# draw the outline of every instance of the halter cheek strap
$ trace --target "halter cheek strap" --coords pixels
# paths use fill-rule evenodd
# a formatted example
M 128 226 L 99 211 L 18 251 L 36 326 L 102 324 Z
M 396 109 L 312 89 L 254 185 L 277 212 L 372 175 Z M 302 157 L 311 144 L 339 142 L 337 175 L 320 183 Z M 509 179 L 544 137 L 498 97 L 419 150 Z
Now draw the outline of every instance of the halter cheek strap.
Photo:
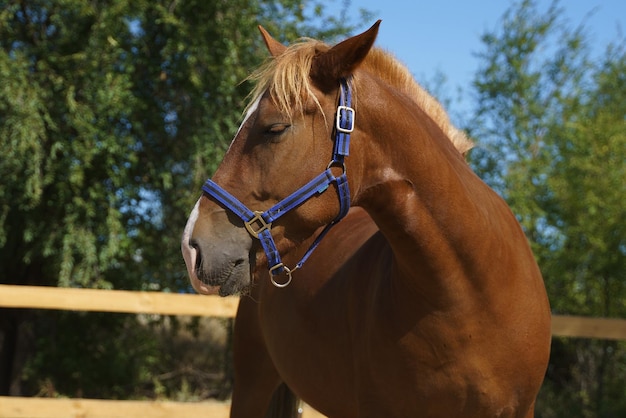
M 346 79 L 341 79 L 339 104 L 337 108 L 335 128 L 335 141 L 332 159 L 328 165 L 326 170 L 293 193 L 266 211 L 253 211 L 248 208 L 228 192 L 210 179 L 203 185 L 202 190 L 226 207 L 242 220 L 248 232 L 255 238 L 259 239 L 268 260 L 268 266 L 272 283 L 278 287 L 285 287 L 292 281 L 292 273 L 303 265 L 330 229 L 346 215 L 350 207 L 350 195 L 345 166 L 345 157 L 349 155 L 349 147 L 350 135 L 354 128 L 355 112 L 351 105 L 352 100 L 350 85 Z M 310 198 L 325 192 L 332 183 L 336 183 L 340 207 L 338 216 L 323 229 L 299 262 L 291 269 L 283 264 L 271 233 L 272 223 L 286 213 L 300 205 Z M 284 272 L 287 276 L 287 281 L 282 283 L 277 282 L 275 277 Z M 331 167 L 342 167 L 342 173 L 338 176 L 334 176 Z

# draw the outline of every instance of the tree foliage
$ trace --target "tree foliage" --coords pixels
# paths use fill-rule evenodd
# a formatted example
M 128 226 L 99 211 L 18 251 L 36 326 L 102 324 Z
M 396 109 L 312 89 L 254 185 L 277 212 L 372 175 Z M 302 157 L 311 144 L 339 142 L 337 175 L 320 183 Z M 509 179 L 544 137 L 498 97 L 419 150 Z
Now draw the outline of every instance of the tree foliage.
M 0 283 L 185 291 L 189 288 L 179 249 L 179 236 L 202 181 L 212 172 L 235 132 L 250 86 L 243 80 L 267 56 L 256 27 L 260 23 L 284 37 L 314 36 L 330 40 L 353 29 L 353 22 L 344 15 L 328 16 L 322 1 L 279 0 L 273 1 L 243 0 L 188 1 L 104 0 L 86 2 L 77 0 L 0 0 L 0 176 Z M 0 315 L 0 393 L 20 393 L 18 352 L 29 352 L 22 339 L 39 320 L 36 314 L 5 310 Z M 112 339 L 132 319 L 99 322 Z M 75 361 L 74 370 L 84 366 Z
M 626 229 L 623 204 L 626 188 L 626 45 L 622 39 L 606 48 L 606 52 L 595 60 L 590 57 L 589 39 L 583 24 L 572 31 L 557 1 L 546 11 L 540 10 L 534 1 L 526 0 L 512 6 L 504 17 L 501 31 L 486 33 L 482 39 L 485 50 L 479 55 L 482 65 L 475 79 L 477 114 L 470 130 L 481 146 L 473 160 L 476 170 L 506 198 L 526 231 L 543 273 L 554 313 L 609 317 L 626 317 L 626 285 L 623 280 L 626 269 Z M 625 412 L 626 344 L 617 342 L 554 339 L 551 362 L 540 404 L 541 416 L 596 417 L 622 416 Z

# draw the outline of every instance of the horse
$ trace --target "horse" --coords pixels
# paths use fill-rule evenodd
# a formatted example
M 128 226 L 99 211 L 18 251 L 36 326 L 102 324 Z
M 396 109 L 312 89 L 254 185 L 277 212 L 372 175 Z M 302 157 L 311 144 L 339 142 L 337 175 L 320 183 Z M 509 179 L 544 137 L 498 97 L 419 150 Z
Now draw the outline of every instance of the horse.
M 271 58 L 250 76 L 256 83 L 242 123 L 215 174 L 205 183 L 184 229 L 181 247 L 192 286 L 199 294 L 241 295 L 235 326 L 234 345 L 235 372 L 230 417 L 264 417 L 267 412 L 301 399 L 328 417 L 533 417 L 535 400 L 544 377 L 550 351 L 550 309 L 543 280 L 522 228 L 507 204 L 472 171 L 464 156 L 473 143 L 452 125 L 442 106 L 415 81 L 408 69 L 391 54 L 374 46 L 380 20 L 368 30 L 332 46 L 307 38 L 286 47 L 259 27 Z M 281 389 L 294 396 L 275 396 Z

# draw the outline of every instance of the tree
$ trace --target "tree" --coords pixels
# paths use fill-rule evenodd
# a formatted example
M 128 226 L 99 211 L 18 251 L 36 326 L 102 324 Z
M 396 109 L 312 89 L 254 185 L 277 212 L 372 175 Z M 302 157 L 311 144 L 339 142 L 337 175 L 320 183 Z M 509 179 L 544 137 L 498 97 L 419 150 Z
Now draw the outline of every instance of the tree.
M 526 0 L 512 6 L 504 17 L 502 31 L 485 34 L 482 39 L 485 49 L 479 56 L 483 63 L 475 79 L 477 114 L 470 131 L 480 144 L 473 161 L 476 170 L 507 199 L 527 234 L 542 270 L 554 312 L 592 316 L 626 317 L 626 286 L 623 281 L 623 273 L 626 269 L 626 230 L 623 206 L 626 151 L 626 48 L 623 40 L 609 46 L 599 62 L 590 59 L 588 39 L 583 25 L 571 31 L 557 2 L 553 2 L 547 12 L 540 11 L 534 1 Z M 539 415 L 546 417 L 578 417 L 621 416 L 625 413 L 626 345 L 622 342 L 555 339 L 549 369 L 538 407 Z
M 212 172 L 235 131 L 250 86 L 243 82 L 249 71 L 266 57 L 255 26 L 260 23 L 290 38 L 307 35 L 329 39 L 353 29 L 349 18 L 327 16 L 321 1 L 280 0 L 263 2 L 257 0 L 177 1 L 115 0 L 84 2 L 76 0 L 15 0 L 0 2 L 0 145 L 3 153 L 0 164 L 0 283 L 181 291 L 189 288 L 179 253 L 179 236 L 202 181 Z M 5 309 L 0 315 L 0 394 L 20 394 L 20 373 L 23 363 L 17 353 L 29 353 L 28 335 L 41 321 L 41 314 Z M 109 333 L 101 338 L 115 338 L 116 332 L 136 319 L 101 321 Z

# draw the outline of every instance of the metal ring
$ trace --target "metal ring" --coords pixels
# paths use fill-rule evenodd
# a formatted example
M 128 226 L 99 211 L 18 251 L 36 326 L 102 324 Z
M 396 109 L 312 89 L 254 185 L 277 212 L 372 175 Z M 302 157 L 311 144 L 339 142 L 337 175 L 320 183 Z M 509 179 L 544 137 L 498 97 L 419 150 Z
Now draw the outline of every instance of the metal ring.
M 287 286 L 291 283 L 292 279 L 292 270 L 291 270 L 286 266 L 284 264 L 280 263 L 269 270 L 270 274 L 270 279 L 273 285 L 278 288 L 283 288 Z M 275 280 L 274 277 L 273 271 L 281 267 L 283 268 L 288 279 L 285 283 L 280 283 Z M 297 267 L 293 269 L 294 272 L 297 268 Z
M 331 160 L 328 165 L 327 168 L 327 170 L 333 167 L 340 167 L 343 171 L 342 175 L 343 173 L 344 175 L 347 171 L 346 167 L 345 162 L 343 162 L 335 160 Z

